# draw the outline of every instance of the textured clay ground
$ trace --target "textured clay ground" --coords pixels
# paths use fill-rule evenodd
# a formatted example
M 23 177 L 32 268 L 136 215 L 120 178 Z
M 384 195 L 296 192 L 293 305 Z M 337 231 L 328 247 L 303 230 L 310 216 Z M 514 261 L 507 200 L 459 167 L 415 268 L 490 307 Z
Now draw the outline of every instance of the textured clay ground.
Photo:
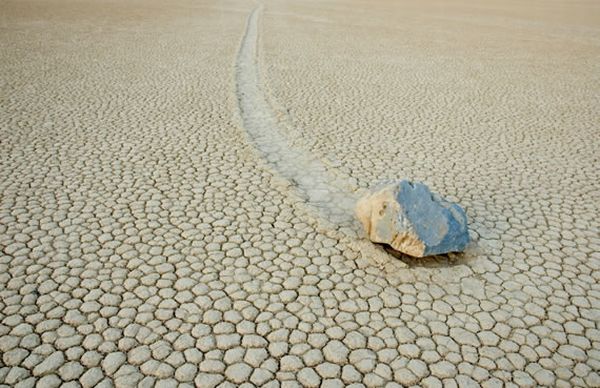
M 243 1 L 137 1 L 3 0 L 0 11 L 0 384 L 17 387 L 246 386 L 284 387 L 479 386 L 600 386 L 600 3 L 593 1 L 464 1 L 452 3 L 428 1 L 268 1 L 261 5 Z M 473 242 L 466 253 L 421 260 L 393 257 L 361 241 L 352 225 L 331 217 L 344 207 L 338 199 L 353 197 L 378 179 L 405 177 L 421 181 L 466 207 Z

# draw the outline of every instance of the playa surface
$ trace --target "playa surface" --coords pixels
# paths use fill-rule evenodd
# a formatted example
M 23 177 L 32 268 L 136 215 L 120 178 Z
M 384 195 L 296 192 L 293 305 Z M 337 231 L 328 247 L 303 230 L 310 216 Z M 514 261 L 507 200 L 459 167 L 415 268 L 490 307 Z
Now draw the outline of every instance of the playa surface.
M 263 1 L 136 1 L 4 0 L 0 7 L 0 385 L 11 386 L 201 386 L 334 387 L 351 386 L 600 386 L 600 4 L 594 1 L 430 1 Z M 465 253 L 422 259 L 395 257 L 365 241 L 351 214 L 353 201 L 377 180 L 401 178 L 422 181 L 467 209 L 472 242 Z

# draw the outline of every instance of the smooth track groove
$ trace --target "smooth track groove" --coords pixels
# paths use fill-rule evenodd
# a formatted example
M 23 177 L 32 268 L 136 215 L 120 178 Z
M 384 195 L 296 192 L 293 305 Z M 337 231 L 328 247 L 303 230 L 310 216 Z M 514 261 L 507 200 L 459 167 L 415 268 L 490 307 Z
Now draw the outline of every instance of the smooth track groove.
M 236 80 L 238 101 L 243 124 L 252 142 L 273 169 L 293 185 L 317 217 L 337 227 L 356 231 L 357 227 L 353 214 L 353 210 L 356 199 L 353 193 L 346 189 L 349 184 L 346 180 L 332 174 L 322 162 L 305 150 L 291 143 L 282 129 L 284 124 L 279 121 L 265 94 L 265 89 L 261 80 L 258 61 L 258 44 L 259 40 L 258 23 L 261 7 L 257 7 L 249 16 L 245 34 L 242 40 L 236 64 Z

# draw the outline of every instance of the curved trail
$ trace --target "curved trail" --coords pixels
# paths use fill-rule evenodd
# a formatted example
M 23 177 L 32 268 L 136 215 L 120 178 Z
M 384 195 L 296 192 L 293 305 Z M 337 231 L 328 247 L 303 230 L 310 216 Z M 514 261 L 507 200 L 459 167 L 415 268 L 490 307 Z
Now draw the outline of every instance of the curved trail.
M 242 40 L 236 63 L 236 76 L 237 94 L 242 121 L 254 145 L 273 168 L 296 188 L 299 194 L 304 197 L 306 203 L 318 218 L 338 229 L 356 233 L 359 229 L 354 217 L 353 209 L 356 199 L 347 181 L 330 172 L 324 164 L 307 151 L 292 144 L 286 136 L 283 129 L 285 124 L 280 121 L 269 103 L 261 81 L 258 60 L 258 19 L 262 6 L 253 10 L 248 19 L 245 34 Z
M 422 265 L 423 260 L 415 260 L 397 253 L 391 256 L 380 246 L 371 243 L 364 235 L 363 229 L 354 215 L 354 209 L 357 199 L 357 190 L 349 180 L 338 175 L 307 150 L 298 145 L 297 139 L 293 139 L 286 129 L 293 128 L 285 122 L 286 116 L 279 114 L 272 108 L 262 80 L 258 60 L 259 35 L 258 21 L 262 6 L 258 6 L 249 15 L 244 36 L 241 43 L 236 62 L 236 90 L 242 123 L 253 144 L 272 168 L 292 186 L 302 196 L 309 211 L 327 231 L 341 233 L 338 237 L 346 238 L 351 246 L 360 251 L 362 255 L 381 268 L 389 265 L 392 271 L 400 267 L 406 267 L 408 263 Z

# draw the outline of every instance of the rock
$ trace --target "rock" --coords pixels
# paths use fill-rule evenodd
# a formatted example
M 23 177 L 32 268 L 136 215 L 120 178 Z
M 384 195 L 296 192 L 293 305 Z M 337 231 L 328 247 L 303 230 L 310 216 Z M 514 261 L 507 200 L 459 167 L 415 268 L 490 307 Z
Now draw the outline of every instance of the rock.
M 469 241 L 466 213 L 459 205 L 451 203 L 432 193 L 426 185 L 405 180 L 392 182 L 384 182 L 375 186 L 370 192 L 361 198 L 356 205 L 356 215 L 362 224 L 370 240 L 374 242 L 388 244 L 397 251 L 416 257 L 421 257 L 452 252 L 459 252 L 464 250 Z

